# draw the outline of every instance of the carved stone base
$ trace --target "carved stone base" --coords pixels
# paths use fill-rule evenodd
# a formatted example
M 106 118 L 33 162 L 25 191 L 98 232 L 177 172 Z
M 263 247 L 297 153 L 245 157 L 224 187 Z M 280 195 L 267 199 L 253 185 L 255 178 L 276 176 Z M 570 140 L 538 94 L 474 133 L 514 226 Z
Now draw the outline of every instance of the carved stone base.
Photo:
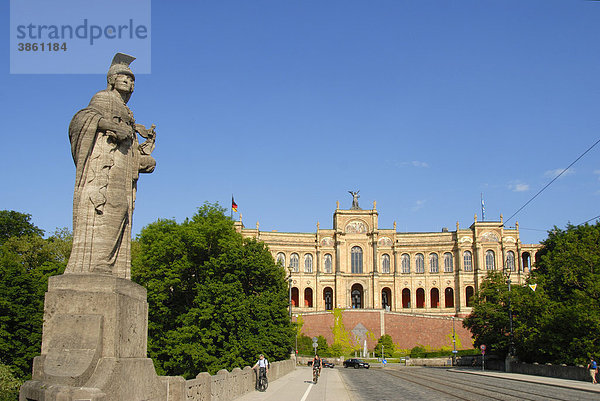
M 45 298 L 42 354 L 34 359 L 32 380 L 25 383 L 21 388 L 20 401 L 34 400 L 44 401 L 55 400 L 66 401 L 85 400 L 104 401 L 121 400 L 125 401 L 148 400 L 162 401 L 166 399 L 166 387 L 156 374 L 151 359 L 146 357 L 147 339 L 147 312 L 146 289 L 130 281 L 105 274 L 66 274 L 50 278 L 48 291 Z

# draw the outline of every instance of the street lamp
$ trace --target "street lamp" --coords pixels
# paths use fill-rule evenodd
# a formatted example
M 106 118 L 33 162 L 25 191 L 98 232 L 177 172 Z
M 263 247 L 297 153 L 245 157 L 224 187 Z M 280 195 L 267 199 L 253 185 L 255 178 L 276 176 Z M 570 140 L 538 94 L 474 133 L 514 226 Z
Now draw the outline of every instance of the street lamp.
M 291 325 L 292 319 L 292 285 L 293 281 L 292 276 L 293 268 L 290 261 L 290 265 L 287 267 L 288 271 L 288 275 L 286 279 L 288 283 L 288 297 L 289 313 L 290 323 Z M 297 342 L 298 334 L 296 329 L 295 332 L 296 330 L 294 355 L 296 356 L 298 351 L 298 347 Z
M 506 279 L 506 282 L 508 286 L 508 301 L 509 323 L 509 327 L 510 331 L 509 337 L 509 341 L 508 358 L 512 358 L 514 353 L 513 330 L 513 320 L 511 304 L 511 281 L 510 277 L 512 268 L 507 258 L 507 262 L 504 267 L 504 275 Z
M 288 295 L 289 315 L 290 321 L 291 323 L 292 315 L 292 276 L 291 278 L 292 272 L 292 268 L 291 266 L 292 265 L 288 266 L 288 275 L 287 279 L 288 283 Z
M 456 347 L 455 328 L 455 316 L 452 316 L 452 327 L 453 349 L 452 354 L 453 352 L 452 359 L 452 366 L 455 366 L 456 364 L 456 356 L 457 352 Z

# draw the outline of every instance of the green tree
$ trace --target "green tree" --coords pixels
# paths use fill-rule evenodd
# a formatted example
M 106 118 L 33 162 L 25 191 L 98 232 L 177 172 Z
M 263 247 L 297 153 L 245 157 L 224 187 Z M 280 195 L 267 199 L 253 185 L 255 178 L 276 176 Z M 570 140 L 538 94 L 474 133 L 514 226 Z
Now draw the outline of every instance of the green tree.
M 30 222 L 31 218 L 31 215 L 9 210 L 0 210 L 0 245 L 2 244 L 12 237 L 18 237 L 26 235 L 31 235 L 42 236 L 44 232 Z
M 8 366 L 0 363 L 0 401 L 13 401 L 18 400 L 19 390 L 20 386 L 23 384 L 23 380 L 20 380 L 13 375 L 12 369 Z
M 317 347 L 317 351 L 318 355 L 322 357 L 326 357 L 330 356 L 330 352 L 328 344 L 326 338 L 321 335 L 317 337 L 317 342 L 318 346 Z
M 313 355 L 314 351 L 312 345 L 312 339 L 306 335 L 304 334 L 300 334 L 297 339 L 298 353 L 300 355 L 304 355 L 308 356 Z
M 600 354 L 600 222 L 594 225 L 568 226 L 563 230 L 555 227 L 550 233 L 538 255 L 538 261 L 528 280 L 529 284 L 538 284 L 534 292 L 530 287 L 513 285 L 509 294 L 504 276 L 497 272 L 491 273 L 483 282 L 475 297 L 472 313 L 462 323 L 472 332 L 476 347 L 484 343 L 495 353 L 505 356 L 510 341 L 509 334 L 508 299 L 510 294 L 513 323 L 514 343 L 516 355 L 525 362 L 564 364 L 584 364 L 588 356 Z
M 383 349 L 383 355 L 387 358 L 392 357 L 394 350 L 394 346 L 393 341 L 391 336 L 387 334 L 380 336 L 375 347 L 375 353 L 377 357 L 381 357 L 382 353 L 382 347 Z
M 0 361 L 10 366 L 17 377 L 28 378 L 31 373 L 33 357 L 40 354 L 44 299 L 49 276 L 63 273 L 67 262 L 71 244 L 71 237 L 69 231 L 61 230 L 46 240 L 37 234 L 24 235 L 19 237 L 13 236 L 6 240 L 0 247 Z
M 488 352 L 492 352 L 503 356 L 507 354 L 510 340 L 509 335 L 508 292 L 508 288 L 502 273 L 497 271 L 490 271 L 482 283 L 480 289 L 475 295 L 473 299 L 473 308 L 471 313 L 463 322 L 463 326 L 467 328 L 471 331 L 474 341 L 474 346 L 478 347 L 484 343 L 488 348 Z
M 569 225 L 563 230 L 555 227 L 543 243 L 544 247 L 538 254 L 538 261 L 529 281 L 537 284 L 536 291 L 526 291 L 527 300 L 519 314 L 523 324 L 518 333 L 521 341 L 519 353 L 523 360 L 544 363 L 584 364 L 590 355 L 598 355 L 600 351 L 600 223 L 575 226 Z
M 253 239 L 245 239 L 234 230 L 232 221 L 224 215 L 225 209 L 215 204 L 204 204 L 193 217 L 180 224 L 170 220 L 160 220 L 145 227 L 138 238 L 132 268 L 132 279 L 148 289 L 149 329 L 148 349 L 159 374 L 180 375 L 190 379 L 203 370 L 213 374 L 222 369 L 251 365 L 261 352 L 272 361 L 288 358 L 295 333 L 288 316 L 288 292 L 284 271 L 276 265 L 270 253 L 264 244 Z

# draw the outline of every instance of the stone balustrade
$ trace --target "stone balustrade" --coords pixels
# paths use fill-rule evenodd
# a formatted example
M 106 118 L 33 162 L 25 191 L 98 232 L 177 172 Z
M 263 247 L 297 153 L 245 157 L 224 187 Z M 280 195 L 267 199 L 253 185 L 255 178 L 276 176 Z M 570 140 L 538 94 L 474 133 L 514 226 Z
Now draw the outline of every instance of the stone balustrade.
M 179 376 L 165 376 L 161 378 L 167 387 L 168 398 L 167 401 L 229 401 L 255 390 L 256 376 L 256 371 L 247 366 L 243 369 L 235 368 L 230 372 L 224 369 L 219 371 L 216 375 L 211 375 L 206 372 L 199 373 L 194 379 L 186 380 Z M 295 362 L 292 358 L 290 360 L 274 362 L 270 364 L 268 377 L 271 382 L 289 373 L 295 369 Z

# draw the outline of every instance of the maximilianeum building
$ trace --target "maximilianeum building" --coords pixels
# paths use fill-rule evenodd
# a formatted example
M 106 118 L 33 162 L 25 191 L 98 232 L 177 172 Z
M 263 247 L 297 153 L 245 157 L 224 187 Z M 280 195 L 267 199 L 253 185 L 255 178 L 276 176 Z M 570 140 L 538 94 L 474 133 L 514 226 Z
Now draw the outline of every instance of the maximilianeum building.
M 455 232 L 445 228 L 438 232 L 397 232 L 395 222 L 393 228 L 379 228 L 375 201 L 371 210 L 361 210 L 356 199 L 351 209 L 340 209 L 338 204 L 333 216 L 333 229 L 321 229 L 317 222 L 316 232 L 310 233 L 265 232 L 259 230 L 258 223 L 255 229 L 244 228 L 241 219 L 236 225 L 237 230 L 247 237 L 253 237 L 267 244 L 276 261 L 290 270 L 293 313 L 304 315 L 336 308 L 381 310 L 423 315 L 464 317 L 471 312 L 471 299 L 488 272 L 494 270 L 511 270 L 511 282 L 516 285 L 523 283 L 531 270 L 541 245 L 537 244 L 521 244 L 517 222 L 514 229 L 504 228 L 501 215 L 500 221 L 477 221 L 477 216 L 469 227 L 461 228 L 457 222 Z

